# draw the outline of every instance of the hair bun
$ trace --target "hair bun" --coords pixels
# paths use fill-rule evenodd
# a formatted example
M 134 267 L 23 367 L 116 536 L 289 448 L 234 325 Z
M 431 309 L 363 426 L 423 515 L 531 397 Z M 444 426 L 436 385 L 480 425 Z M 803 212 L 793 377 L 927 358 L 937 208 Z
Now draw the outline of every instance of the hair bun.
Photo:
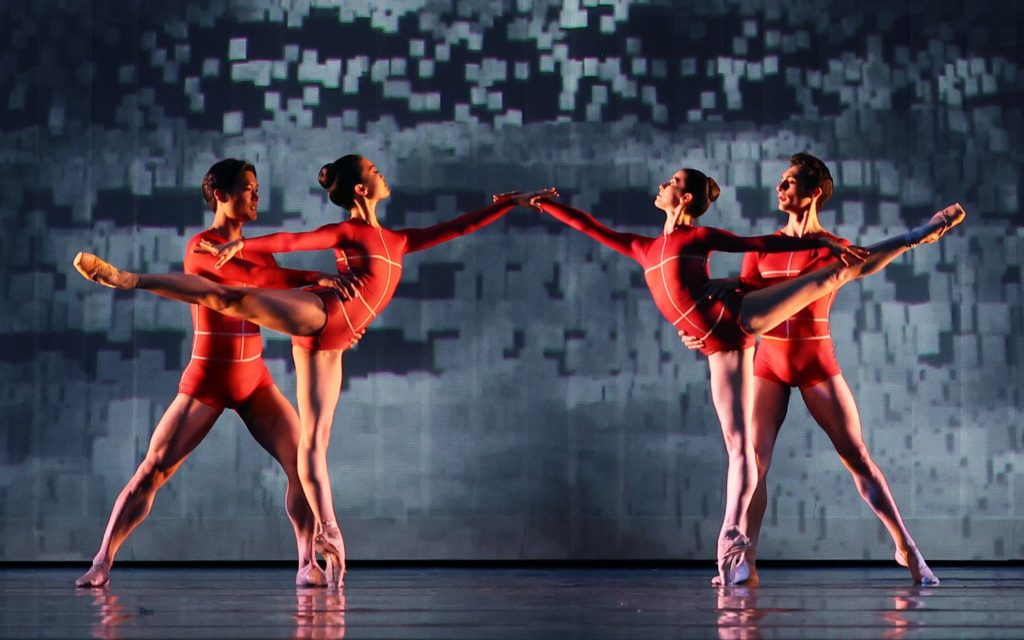
M 720 188 L 714 179 L 709 176 L 707 178 L 707 184 L 708 198 L 709 202 L 713 202 L 717 200 L 720 194 Z
M 337 179 L 337 170 L 334 163 L 330 163 L 324 165 L 320 170 L 318 177 L 318 181 L 321 187 L 329 191 Z

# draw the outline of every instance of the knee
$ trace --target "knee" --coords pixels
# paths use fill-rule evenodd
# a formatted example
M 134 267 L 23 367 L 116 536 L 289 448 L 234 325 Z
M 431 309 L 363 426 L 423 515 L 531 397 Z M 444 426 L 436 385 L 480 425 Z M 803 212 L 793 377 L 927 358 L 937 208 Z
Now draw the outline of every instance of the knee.
M 169 478 L 172 472 L 159 458 L 146 458 L 136 471 L 126 488 L 129 493 L 145 493 L 154 492 L 162 486 Z
M 874 476 L 876 467 L 866 447 L 861 446 L 838 452 L 844 463 L 854 474 L 861 476 Z
M 766 476 L 770 467 L 771 459 L 770 455 L 755 452 L 755 462 L 759 480 L 763 480 Z

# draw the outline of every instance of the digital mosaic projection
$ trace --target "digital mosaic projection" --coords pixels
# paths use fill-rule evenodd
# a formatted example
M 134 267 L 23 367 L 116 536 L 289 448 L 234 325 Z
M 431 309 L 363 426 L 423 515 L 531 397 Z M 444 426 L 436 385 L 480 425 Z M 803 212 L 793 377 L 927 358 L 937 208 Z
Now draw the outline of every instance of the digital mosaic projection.
M 889 560 L 901 540 L 932 560 L 1024 560 L 1024 299 L 1022 295 L 1022 4 L 1014 2 L 775 1 L 505 0 L 43 1 L 0 7 L 0 218 L 3 222 L 0 333 L 0 561 L 37 561 L 138 560 L 293 560 L 315 536 L 320 552 L 334 550 L 329 509 L 318 519 L 305 501 L 322 504 L 326 476 L 349 560 L 708 560 L 721 555 L 729 462 L 708 357 L 684 345 L 654 291 L 667 261 L 642 262 L 622 254 L 639 236 L 667 244 L 662 208 L 683 168 L 710 176 L 721 192 L 698 223 L 743 236 L 773 235 L 787 224 L 786 190 L 800 191 L 789 157 L 805 152 L 827 164 L 835 189 L 818 216 L 827 231 L 864 248 L 921 226 L 955 202 L 968 214 L 961 224 L 932 223 L 941 240 L 898 251 L 884 269 L 831 292 L 807 342 L 830 358 L 816 380 L 753 367 L 776 390 L 753 409 L 774 439 L 756 457 L 764 476 L 750 500 L 760 525 L 742 525 L 761 559 Z M 367 255 L 317 250 L 273 253 L 279 266 L 334 275 L 345 260 L 385 274 L 393 300 L 367 310 L 356 347 L 344 350 L 337 407 L 319 407 L 331 429 L 328 450 L 301 440 L 292 407 L 309 407 L 312 351 L 296 360 L 288 334 L 262 328 L 262 362 L 283 396 L 216 415 L 215 401 L 177 399 L 182 373 L 220 333 L 250 333 L 235 361 L 261 361 L 253 324 L 193 326 L 193 315 L 210 311 L 148 292 L 108 289 L 82 278 L 71 263 L 83 251 L 137 274 L 182 273 L 215 214 L 203 199 L 203 176 L 221 158 L 244 159 L 255 168 L 243 238 L 317 229 L 349 218 L 321 185 L 321 168 L 350 153 L 360 156 L 357 202 L 391 191 L 375 211 L 381 225 L 353 222 Z M 708 265 L 712 279 L 750 276 L 787 281 L 801 269 L 790 246 L 783 254 L 713 252 Z M 314 316 L 289 316 L 301 332 L 353 320 L 334 292 L 303 297 Z M 495 194 L 551 188 L 559 192 L 536 208 L 491 203 Z M 418 230 L 487 208 L 483 228 Z M 580 210 L 625 236 L 588 238 Z M 758 347 L 789 335 L 800 322 L 785 320 Z M 159 423 L 171 433 L 191 420 L 172 445 L 153 437 Z M 293 453 L 305 447 L 321 456 L 305 470 Z M 682 254 L 677 272 L 701 268 L 698 255 Z M 271 247 L 254 240 L 229 265 Z M 344 162 L 327 172 L 327 184 L 343 184 Z M 105 537 L 112 510 L 123 514 L 122 528 Z M 729 302 L 697 300 L 739 314 L 736 292 Z M 268 286 L 313 285 L 311 276 Z

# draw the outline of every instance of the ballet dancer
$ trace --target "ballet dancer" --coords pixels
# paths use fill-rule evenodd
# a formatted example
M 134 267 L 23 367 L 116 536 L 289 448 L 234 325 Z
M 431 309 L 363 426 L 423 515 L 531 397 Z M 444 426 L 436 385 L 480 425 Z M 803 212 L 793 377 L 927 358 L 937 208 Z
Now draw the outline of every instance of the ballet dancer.
M 194 340 L 190 362 L 181 376 L 178 392 L 160 419 L 151 438 L 147 454 L 114 503 L 102 541 L 89 570 L 75 581 L 79 587 L 99 587 L 108 584 L 113 558 L 130 533 L 148 516 L 158 490 L 172 477 L 195 447 L 203 440 L 225 408 L 236 411 L 256 441 L 272 455 L 282 467 L 287 478 L 286 510 L 295 533 L 299 566 L 295 584 L 302 586 L 324 585 L 325 578 L 313 555 L 313 518 L 300 484 L 296 462 L 300 429 L 297 413 L 275 384 L 262 358 L 262 341 L 258 325 L 193 306 L 192 315 Z M 278 268 L 271 254 L 250 250 L 228 267 L 214 270 L 215 257 L 193 251 L 202 242 L 227 242 L 241 237 L 244 224 L 257 219 L 259 199 L 256 169 L 244 160 L 226 159 L 213 164 L 203 179 L 202 194 L 215 217 L 211 226 L 189 240 L 184 257 L 184 271 L 229 284 L 257 283 L 265 287 L 293 287 L 319 282 L 329 285 L 332 274 Z
M 298 459 L 299 474 L 316 522 L 315 544 L 327 561 L 327 586 L 340 586 L 345 568 L 345 549 L 334 509 L 326 456 L 332 423 L 341 388 L 343 352 L 357 341 L 370 323 L 389 303 L 401 278 L 403 256 L 473 232 L 497 220 L 516 205 L 507 196 L 488 207 L 427 228 L 385 229 L 377 218 L 377 204 L 391 195 L 386 181 L 372 161 L 357 155 L 348 155 L 322 167 L 318 179 L 332 203 L 349 211 L 350 219 L 303 233 L 278 233 L 258 238 L 233 240 L 218 245 L 207 243 L 200 245 L 218 257 L 217 265 L 224 266 L 242 249 L 276 252 L 334 249 L 339 273 L 352 275 L 360 283 L 352 298 L 344 301 L 335 289 L 321 287 L 291 290 L 277 290 L 226 286 L 198 276 L 179 274 L 150 275 L 120 271 L 92 254 L 79 254 L 74 265 L 85 278 L 116 288 L 139 288 L 170 299 L 206 306 L 226 315 L 247 320 L 293 337 L 293 356 L 296 367 L 298 407 L 301 425 Z
M 751 545 L 740 525 L 752 493 L 757 475 L 748 429 L 752 407 L 753 339 L 780 324 L 798 310 L 855 279 L 875 273 L 909 245 L 934 241 L 962 220 L 965 214 L 957 204 L 935 214 L 926 225 L 864 250 L 844 245 L 827 236 L 796 238 L 779 235 L 744 238 L 712 227 L 698 227 L 695 223 L 720 193 L 714 180 L 693 169 L 681 169 L 660 186 L 654 204 L 666 214 L 663 233 L 655 238 L 614 231 L 584 212 L 543 197 L 512 196 L 518 204 L 536 206 L 558 220 L 640 263 L 656 306 L 675 328 L 699 336 L 705 345 L 700 349 L 708 357 L 712 397 L 723 431 L 729 461 L 726 488 L 726 508 L 718 544 L 719 578 L 724 585 L 738 584 L 750 578 L 746 554 Z M 840 261 L 797 278 L 723 301 L 706 296 L 703 289 L 708 280 L 708 255 L 713 251 L 790 251 L 825 247 Z
M 830 334 L 829 316 L 835 291 L 801 309 L 777 327 L 763 334 L 755 352 L 753 374 L 754 410 L 750 425 L 758 477 L 755 489 L 741 525 L 753 544 L 747 555 L 751 574 L 747 584 L 757 584 L 756 551 L 767 503 L 767 477 L 777 436 L 787 413 L 791 390 L 796 387 L 814 420 L 824 430 L 852 477 L 859 493 L 886 528 L 894 541 L 896 562 L 909 569 L 915 584 L 939 585 L 939 578 L 931 571 L 905 525 L 883 473 L 872 458 L 863 437 L 857 403 L 841 371 Z M 777 187 L 778 209 L 788 216 L 787 224 L 776 234 L 791 237 L 826 237 L 845 242 L 827 231 L 820 222 L 819 212 L 833 193 L 833 180 L 826 164 L 809 153 L 797 153 L 792 158 Z M 781 253 L 748 253 L 744 257 L 740 278 L 712 280 L 706 289 L 717 298 L 739 290 L 748 291 L 806 274 L 833 262 L 832 256 L 818 249 Z M 684 344 L 693 350 L 704 347 L 701 338 L 680 332 Z M 890 251 L 886 260 L 892 260 L 910 248 L 910 243 Z

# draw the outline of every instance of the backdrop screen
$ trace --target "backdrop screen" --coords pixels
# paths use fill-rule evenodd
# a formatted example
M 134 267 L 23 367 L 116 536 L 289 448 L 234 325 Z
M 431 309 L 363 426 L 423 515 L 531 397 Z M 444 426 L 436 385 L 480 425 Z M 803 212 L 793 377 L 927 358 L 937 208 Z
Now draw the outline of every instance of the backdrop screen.
M 941 206 L 960 200 L 971 216 L 942 242 L 907 253 L 881 274 L 842 289 L 831 317 L 837 355 L 858 403 L 866 440 L 922 550 L 932 559 L 1024 558 L 1022 231 L 1022 5 L 1017 2 L 828 2 L 727 1 L 690 3 L 613 0 L 142 2 L 7 2 L 0 11 L 0 218 L 5 229 L 0 257 L 0 560 L 81 560 L 92 557 L 117 494 L 139 464 L 191 352 L 190 308 L 143 293 L 114 292 L 83 281 L 70 266 L 77 250 L 92 250 L 120 265 L 148 272 L 181 271 L 185 242 L 212 221 L 198 188 L 209 165 L 223 157 L 247 158 L 259 170 L 261 209 L 247 235 L 311 229 L 343 218 L 315 182 L 320 165 L 351 152 L 378 164 L 395 192 L 381 212 L 387 227 L 426 226 L 487 204 L 492 193 L 556 185 L 563 199 L 619 229 L 655 236 L 664 216 L 651 204 L 658 185 L 683 165 L 704 170 L 723 190 L 702 222 L 745 235 L 772 233 L 786 220 L 775 208 L 775 187 L 791 153 L 807 150 L 828 162 L 837 190 L 821 216 L 826 227 L 858 244 L 869 244 L 924 221 Z M 713 557 L 723 505 L 725 452 L 710 397 L 706 359 L 687 351 L 652 303 L 638 265 L 538 213 L 520 208 L 481 232 L 408 257 L 395 300 L 344 360 L 344 381 L 329 456 L 336 506 L 353 559 L 661 559 Z M 119 559 L 283 559 L 295 557 L 281 469 L 228 410 L 158 496 L 151 515 L 122 548 Z M 776 558 L 892 558 L 887 533 L 862 500 L 829 440 L 795 396 L 775 452 L 760 556 Z M 288 337 L 264 330 L 267 362 L 279 387 L 294 401 L 295 377 Z M 278 256 L 284 265 L 332 270 L 333 255 L 314 252 Z M 736 275 L 740 256 L 714 255 L 713 276 Z

